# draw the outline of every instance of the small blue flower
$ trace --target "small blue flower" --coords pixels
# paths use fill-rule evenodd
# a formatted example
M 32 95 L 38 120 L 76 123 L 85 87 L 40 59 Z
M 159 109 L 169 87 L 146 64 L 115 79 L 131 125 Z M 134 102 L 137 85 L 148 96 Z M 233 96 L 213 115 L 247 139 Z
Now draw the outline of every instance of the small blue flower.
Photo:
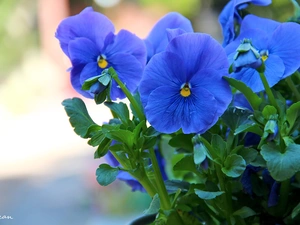
M 164 51 L 153 56 L 145 68 L 142 80 L 139 89 L 146 116 L 150 124 L 157 130 L 163 133 L 172 133 L 182 129 L 183 133 L 203 133 L 216 123 L 219 117 L 223 114 L 231 100 L 232 96 L 230 88 L 227 82 L 221 77 L 227 75 L 228 65 L 225 52 L 220 44 L 209 35 L 197 33 L 185 33 L 172 39 Z
M 229 62 L 233 65 L 234 73 L 231 74 L 233 78 L 240 80 L 250 87 L 254 92 L 258 92 L 264 90 L 264 86 L 256 69 L 263 61 L 265 68 L 264 73 L 270 87 L 274 86 L 279 81 L 294 73 L 300 66 L 300 38 L 300 25 L 292 22 L 281 23 L 268 19 L 262 18 L 252 15 L 247 15 L 244 19 L 241 25 L 241 31 L 239 36 L 235 40 L 225 47 L 225 50 L 228 56 Z M 244 45 L 245 43 L 249 44 L 248 48 Z M 244 47 L 245 51 L 241 51 Z
M 260 167 L 256 167 L 249 164 L 246 168 L 241 178 L 241 182 L 244 190 L 247 194 L 252 195 L 253 195 L 253 188 L 251 176 L 254 174 L 255 174 L 261 170 L 263 169 Z
M 275 181 L 270 175 L 269 171 L 266 169 L 264 169 L 262 173 L 262 175 L 264 183 L 266 183 L 268 187 L 270 192 L 269 191 L 268 202 L 268 207 L 276 206 L 278 203 L 279 197 L 279 193 L 281 184 Z
M 147 61 L 149 61 L 152 56 L 156 54 L 165 50 L 167 45 L 169 42 L 167 31 L 167 30 L 172 29 L 180 29 L 186 32 L 193 32 L 193 28 L 191 22 L 186 18 L 180 14 L 176 12 L 170 12 L 160 19 L 154 26 L 149 34 L 145 40 L 145 42 L 147 49 Z
M 236 35 L 235 36 L 234 23 L 236 22 L 237 24 L 241 24 L 242 20 L 242 18 L 239 13 L 238 11 L 243 9 L 245 8 L 251 3 L 255 5 L 264 6 L 271 4 L 272 0 L 230 0 L 226 5 L 222 11 L 219 16 L 219 21 L 221 25 L 224 39 L 223 42 L 223 46 L 225 46 L 235 39 Z
M 146 61 L 146 50 L 144 42 L 133 34 L 125 30 L 121 30 L 116 36 L 114 26 L 108 18 L 98 12 L 94 12 L 92 8 L 88 7 L 77 15 L 64 19 L 59 25 L 55 35 L 58 40 L 63 51 L 70 59 L 72 64 L 71 73 L 71 81 L 72 85 L 77 92 L 88 98 L 92 98 L 104 89 L 99 83 L 88 91 L 82 90 L 82 86 L 87 79 L 100 75 L 103 70 L 113 66 L 119 77 L 131 92 L 135 91 L 140 81 L 142 72 Z M 125 96 L 121 89 L 117 86 L 116 82 L 112 82 L 111 98 L 114 100 L 118 98 L 124 98 Z

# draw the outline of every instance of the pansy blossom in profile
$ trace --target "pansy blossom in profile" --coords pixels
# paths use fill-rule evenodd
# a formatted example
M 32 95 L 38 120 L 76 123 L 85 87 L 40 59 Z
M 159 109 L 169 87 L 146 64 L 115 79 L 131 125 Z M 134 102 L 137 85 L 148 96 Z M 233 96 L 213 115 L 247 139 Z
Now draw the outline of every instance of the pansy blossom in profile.
M 156 54 L 165 50 L 168 43 L 169 43 L 168 34 L 168 30 L 173 29 L 180 29 L 184 31 L 185 32 L 193 32 L 193 28 L 191 23 L 190 20 L 185 17 L 177 12 L 170 12 L 161 18 L 154 26 L 150 32 L 145 40 L 144 39 L 147 49 L 147 61 L 149 61 L 152 56 Z
M 223 46 L 227 45 L 236 38 L 235 23 L 237 24 L 241 24 L 242 20 L 242 18 L 239 12 L 241 10 L 246 8 L 250 3 L 255 5 L 264 6 L 271 4 L 272 0 L 230 0 L 223 9 L 219 16 L 219 22 L 221 25 L 223 36 Z
M 255 92 L 264 91 L 264 87 L 257 70 L 264 62 L 264 73 L 270 87 L 274 86 L 279 81 L 294 73 L 300 66 L 300 25 L 293 22 L 289 22 L 281 23 L 270 19 L 262 18 L 252 15 L 247 15 L 244 19 L 241 25 L 240 35 L 235 40 L 225 47 L 225 50 L 228 56 L 229 62 L 232 65 L 233 73 L 230 75 L 234 78 L 243 82 Z
M 146 116 L 150 124 L 157 130 L 163 133 L 172 133 L 182 129 L 182 133 L 203 133 L 215 124 L 220 116 L 223 114 L 232 98 L 231 90 L 228 84 L 222 77 L 227 74 L 228 66 L 228 62 L 224 50 L 220 44 L 209 35 L 197 33 L 185 33 L 172 38 L 165 51 L 164 51 L 153 56 L 145 68 L 142 80 L 139 89 Z
M 103 70 L 112 66 L 117 73 L 120 79 L 127 87 L 131 92 L 135 91 L 140 81 L 142 72 L 146 61 L 146 50 L 144 42 L 135 35 L 125 30 L 121 30 L 118 34 L 114 34 L 115 30 L 114 25 L 106 16 L 94 11 L 90 6 L 77 15 L 66 18 L 58 26 L 55 36 L 59 40 L 61 48 L 71 61 L 72 65 L 71 72 L 71 81 L 72 85 L 77 92 L 88 98 L 93 98 L 95 94 L 100 93 L 105 87 L 100 83 L 95 83 L 88 91 L 82 90 L 82 86 L 86 80 L 101 74 Z M 110 95 L 113 100 L 120 98 L 125 98 L 124 94 L 114 81 L 112 81 L 112 87 Z

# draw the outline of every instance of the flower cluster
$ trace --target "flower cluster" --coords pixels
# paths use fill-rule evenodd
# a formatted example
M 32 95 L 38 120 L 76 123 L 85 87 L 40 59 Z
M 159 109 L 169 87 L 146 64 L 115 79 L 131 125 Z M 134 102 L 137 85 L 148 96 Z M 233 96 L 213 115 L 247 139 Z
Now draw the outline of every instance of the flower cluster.
M 300 224 L 300 72 L 300 25 L 294 21 L 280 22 L 267 18 L 261 18 L 246 11 L 248 5 L 269 6 L 272 0 L 230 0 L 218 17 L 223 33 L 223 45 L 207 34 L 195 32 L 189 19 L 176 12 L 170 12 L 158 21 L 144 40 L 124 29 L 115 34 L 114 25 L 108 18 L 89 7 L 77 15 L 66 18 L 59 25 L 55 34 L 63 51 L 69 58 L 72 64 L 70 71 L 71 82 L 75 90 L 84 97 L 94 99 L 96 104 L 103 104 L 111 110 L 113 119 L 99 126 L 90 116 L 83 101 L 79 98 L 65 99 L 63 103 L 75 133 L 88 140 L 88 144 L 96 148 L 94 158 L 105 157 L 106 161 L 96 169 L 96 178 L 100 185 L 108 185 L 117 179 L 124 181 L 135 191 L 148 192 L 153 201 L 146 213 L 154 213 L 153 224 L 282 224 Z M 292 0 L 296 12 L 300 12 L 300 6 Z M 125 98 L 130 102 L 129 106 L 120 100 Z

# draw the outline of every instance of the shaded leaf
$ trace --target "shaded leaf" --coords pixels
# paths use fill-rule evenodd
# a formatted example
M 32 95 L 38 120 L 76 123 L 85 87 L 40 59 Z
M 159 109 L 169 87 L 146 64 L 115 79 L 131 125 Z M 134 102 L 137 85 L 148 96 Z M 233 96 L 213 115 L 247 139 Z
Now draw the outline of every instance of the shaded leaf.
M 158 212 L 160 208 L 160 200 L 158 194 L 156 194 L 154 195 L 149 207 L 144 213 L 147 214 L 153 214 Z
M 229 177 L 237 177 L 241 175 L 244 171 L 246 167 L 246 163 L 242 156 L 235 154 L 230 154 L 226 159 L 224 163 L 224 167 L 222 167 L 222 172 L 225 174 Z
M 283 181 L 287 179 L 290 179 L 296 172 L 300 171 L 300 145 L 296 144 L 291 144 L 286 147 L 285 152 L 281 152 L 279 147 L 272 143 L 269 143 L 262 146 L 261 154 L 265 160 L 266 160 L 268 169 L 272 177 L 277 181 Z
M 226 192 L 220 191 L 212 192 L 200 190 L 199 189 L 195 189 L 195 194 L 200 198 L 206 200 L 208 200 L 216 198 L 216 197 L 221 195 Z
M 257 97 L 259 96 L 253 92 L 247 85 L 242 82 L 229 77 L 226 77 L 225 75 L 224 79 L 226 79 L 230 85 L 238 90 L 243 93 L 253 109 L 255 110 L 259 108 L 259 104 L 260 105 L 262 101 L 261 98 Z
M 128 108 L 126 104 L 122 102 L 117 103 L 115 102 L 105 102 L 104 105 L 105 105 L 112 110 L 123 123 L 123 124 L 127 125 L 129 120 L 129 112 Z
M 96 171 L 96 175 L 98 183 L 103 186 L 107 186 L 108 185 L 114 181 L 115 181 L 119 172 L 119 170 L 118 168 L 114 168 L 107 164 L 101 164 L 97 170 Z
M 89 136 L 88 130 L 92 125 L 96 125 L 96 124 L 89 115 L 89 114 L 86 107 L 84 102 L 79 98 L 74 98 L 70 99 L 67 99 L 62 102 L 62 104 L 64 107 L 66 112 L 69 117 L 69 120 L 76 134 L 77 134 L 83 138 L 88 138 Z
M 256 212 L 250 208 L 245 206 L 243 207 L 242 208 L 238 210 L 233 213 L 234 216 L 238 216 L 244 219 L 245 218 L 250 217 L 256 215 Z
M 300 203 L 298 203 L 298 204 L 293 210 L 291 216 L 293 220 L 300 212 Z

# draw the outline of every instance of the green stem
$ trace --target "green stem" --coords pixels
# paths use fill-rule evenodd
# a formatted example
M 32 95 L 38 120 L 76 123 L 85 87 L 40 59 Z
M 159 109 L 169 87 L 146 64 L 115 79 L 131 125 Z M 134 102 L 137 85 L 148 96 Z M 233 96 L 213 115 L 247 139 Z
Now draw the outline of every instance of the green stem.
M 284 215 L 284 214 L 286 211 L 288 203 L 288 199 L 290 186 L 290 179 L 284 180 L 286 181 L 281 182 L 280 193 L 280 197 L 278 205 L 278 213 L 282 215 Z
M 150 157 L 154 172 L 156 183 L 157 181 L 157 188 L 158 194 L 160 198 L 161 205 L 163 210 L 167 210 L 171 209 L 171 204 L 168 193 L 165 186 L 164 181 L 162 177 L 160 169 L 157 161 L 155 153 L 153 148 L 151 148 L 149 149 Z
M 215 163 L 215 165 L 217 176 L 218 177 L 221 190 L 222 192 L 223 190 L 224 194 L 223 196 L 226 208 L 225 214 L 228 225 L 231 225 L 231 221 L 230 218 L 232 211 L 232 203 L 231 194 L 231 190 L 227 190 L 226 187 L 223 175 L 221 168 L 221 166 Z
M 218 221 L 220 221 L 223 219 L 218 215 L 205 203 L 206 204 L 202 204 L 203 209 L 204 207 L 205 212 L 206 212 L 212 217 Z
M 259 73 L 261 79 L 263 84 L 268 97 L 271 104 L 272 105 L 276 108 L 279 113 L 280 111 L 274 96 L 271 90 L 266 78 L 265 77 L 264 73 Z
M 129 171 L 133 168 L 128 168 L 127 163 L 118 156 L 119 155 L 112 151 L 111 152 L 112 154 L 120 164 L 126 171 L 127 169 L 129 173 L 138 180 L 145 189 L 150 196 L 153 197 L 157 192 L 155 188 L 151 182 L 150 181 L 148 177 L 144 171 L 142 176 L 139 176 L 139 177 Z
M 109 70 L 110 74 L 114 80 L 115 80 L 126 96 L 132 105 L 136 112 L 140 121 L 146 120 L 144 114 L 139 106 L 139 105 L 135 99 L 132 95 L 131 93 L 120 79 L 119 79 L 117 74 L 113 68 L 111 67 Z
M 299 100 L 300 102 L 300 94 L 294 83 L 291 78 L 291 76 L 290 76 L 285 79 L 285 80 L 289 87 L 295 95 L 298 102 Z

